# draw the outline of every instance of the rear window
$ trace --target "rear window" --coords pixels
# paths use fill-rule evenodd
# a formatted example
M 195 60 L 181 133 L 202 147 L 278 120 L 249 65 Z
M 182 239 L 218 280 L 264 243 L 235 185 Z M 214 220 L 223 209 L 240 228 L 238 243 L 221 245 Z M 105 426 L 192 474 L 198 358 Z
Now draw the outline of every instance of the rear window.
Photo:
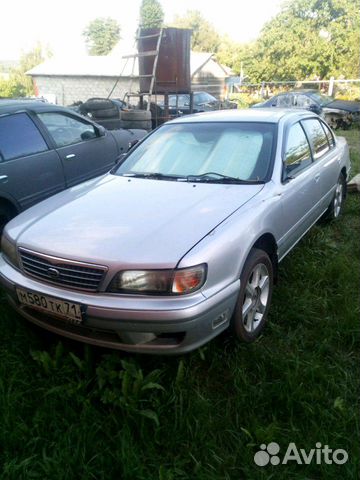
M 29 116 L 25 112 L 12 115 L 7 115 L 0 118 L 0 157 L 2 161 L 5 161 L 38 153 L 48 150 L 48 148 L 41 134 Z
M 331 148 L 335 146 L 335 142 L 333 133 L 332 132 L 329 127 L 325 123 L 321 122 L 321 124 L 324 130 L 330 146 Z

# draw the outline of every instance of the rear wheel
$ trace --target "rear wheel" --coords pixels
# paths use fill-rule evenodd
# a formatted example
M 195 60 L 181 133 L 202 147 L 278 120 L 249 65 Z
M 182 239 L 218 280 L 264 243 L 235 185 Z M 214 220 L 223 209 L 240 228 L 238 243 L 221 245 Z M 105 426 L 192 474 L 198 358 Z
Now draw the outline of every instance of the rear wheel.
M 337 219 L 340 215 L 343 207 L 343 203 L 345 198 L 346 192 L 346 181 L 344 176 L 341 172 L 336 185 L 335 193 L 326 213 L 326 217 L 331 220 Z
M 240 279 L 241 282 L 239 295 L 232 320 L 232 327 L 235 334 L 239 339 L 249 343 L 253 341 L 259 336 L 265 325 L 267 316 L 271 301 L 273 286 L 273 266 L 269 257 L 265 251 L 257 249 L 252 249 L 245 264 Z

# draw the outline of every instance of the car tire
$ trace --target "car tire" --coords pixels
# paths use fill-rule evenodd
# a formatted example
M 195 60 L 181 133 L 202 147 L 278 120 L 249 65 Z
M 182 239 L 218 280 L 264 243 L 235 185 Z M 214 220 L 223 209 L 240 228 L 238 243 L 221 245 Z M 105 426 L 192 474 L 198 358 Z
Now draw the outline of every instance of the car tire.
M 111 109 L 95 110 L 92 111 L 92 116 L 94 119 L 98 119 L 107 118 L 105 119 L 112 118 L 120 118 L 119 110 L 116 107 Z
M 123 127 L 127 129 L 140 129 L 151 130 L 151 112 L 146 110 L 131 110 L 127 111 L 121 111 L 121 119 L 123 123 Z
M 16 210 L 5 203 L 0 203 L 0 235 L 1 235 L 4 228 L 7 223 L 15 216 L 16 216 Z
M 336 186 L 335 192 L 332 200 L 325 215 L 326 219 L 331 220 L 336 220 L 340 215 L 342 211 L 343 204 L 346 196 L 346 180 L 342 172 L 339 176 Z
M 272 297 L 273 283 L 274 276 L 272 263 L 268 255 L 265 251 L 253 248 L 246 261 L 240 277 L 240 290 L 237 302 L 231 322 L 232 331 L 238 339 L 250 343 L 254 341 L 261 333 L 265 325 Z
M 87 100 L 87 101 L 83 103 L 82 107 L 86 108 L 89 111 L 102 110 L 106 110 L 113 109 L 115 105 L 114 104 L 110 99 L 102 99 L 92 98 Z

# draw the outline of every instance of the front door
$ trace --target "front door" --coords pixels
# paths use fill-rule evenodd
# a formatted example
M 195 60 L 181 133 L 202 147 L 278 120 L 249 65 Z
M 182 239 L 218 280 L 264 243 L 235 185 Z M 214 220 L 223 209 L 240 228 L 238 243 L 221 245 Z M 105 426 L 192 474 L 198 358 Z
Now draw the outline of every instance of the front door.
M 111 169 L 114 164 L 118 154 L 116 144 L 114 139 L 109 132 L 105 131 L 105 135 L 101 135 L 96 127 L 91 123 L 67 113 L 57 112 L 50 112 L 48 113 L 40 113 L 38 116 L 49 132 L 56 146 L 56 149 L 63 163 L 66 182 L 68 187 L 105 173 Z

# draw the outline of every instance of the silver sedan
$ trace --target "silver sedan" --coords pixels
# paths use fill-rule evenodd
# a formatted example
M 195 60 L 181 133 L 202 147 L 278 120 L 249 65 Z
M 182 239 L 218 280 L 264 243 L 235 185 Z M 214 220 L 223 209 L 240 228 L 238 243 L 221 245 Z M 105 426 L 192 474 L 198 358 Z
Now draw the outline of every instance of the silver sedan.
M 340 214 L 350 170 L 349 153 L 345 139 L 335 136 L 325 122 L 312 112 L 262 109 L 239 111 L 220 111 L 183 117 L 162 126 L 134 147 L 109 174 L 69 189 L 39 204 L 16 217 L 5 228 L 0 259 L 0 280 L 13 307 L 28 320 L 46 329 L 87 343 L 135 352 L 160 353 L 181 353 L 193 350 L 229 328 L 242 340 L 250 343 L 259 336 L 265 325 L 278 264 L 319 218 L 324 215 L 334 219 Z

